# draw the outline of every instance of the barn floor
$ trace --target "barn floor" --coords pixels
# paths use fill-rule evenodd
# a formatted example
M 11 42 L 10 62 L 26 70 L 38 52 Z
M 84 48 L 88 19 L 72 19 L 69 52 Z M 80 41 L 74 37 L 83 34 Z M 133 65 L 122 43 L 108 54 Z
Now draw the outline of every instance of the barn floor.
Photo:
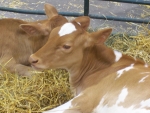
M 114 16 L 124 17 L 135 18 L 146 19 L 150 19 L 150 5 L 149 7 L 147 6 L 135 4 L 121 3 L 112 2 L 97 0 L 90 0 L 90 13 L 93 14 L 105 15 Z M 65 12 L 76 12 L 83 13 L 83 7 L 84 1 L 82 0 L 44 0 L 39 1 L 35 0 L 1 0 L 0 5 L 2 7 L 6 7 L 23 9 L 28 10 L 43 10 L 44 7 L 43 7 L 45 3 L 49 3 L 55 6 L 58 10 L 58 11 Z M 136 33 L 138 28 L 137 24 L 131 23 L 122 22 L 114 21 L 103 20 L 95 19 L 91 19 L 91 23 L 90 27 L 95 30 L 96 29 L 106 27 L 112 27 L 114 28 L 113 32 L 117 32 L 126 33 L 124 32 L 131 33 Z M 0 11 L 0 18 L 17 18 L 22 19 L 29 20 L 29 21 L 42 19 L 47 17 L 40 15 L 33 15 L 27 14 L 29 15 L 23 14 L 13 13 L 2 11 Z M 69 19 L 72 19 L 74 17 L 69 17 Z

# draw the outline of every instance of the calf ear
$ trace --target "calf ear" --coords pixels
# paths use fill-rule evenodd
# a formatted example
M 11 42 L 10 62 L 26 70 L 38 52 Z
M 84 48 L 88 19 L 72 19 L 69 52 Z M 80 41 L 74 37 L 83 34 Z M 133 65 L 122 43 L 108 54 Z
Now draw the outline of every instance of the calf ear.
M 106 29 L 102 29 L 96 32 L 90 33 L 88 39 L 87 37 L 87 41 L 85 43 L 85 47 L 88 47 L 95 44 L 104 44 L 104 43 L 107 39 L 111 33 L 112 32 L 112 28 L 104 28 Z
M 38 23 L 36 24 L 21 24 L 19 27 L 28 34 L 33 36 L 34 35 L 44 35 L 45 36 L 49 35 L 49 31 L 46 29 L 45 28 L 42 24 Z
M 106 28 L 102 29 L 96 32 L 91 33 L 90 36 L 90 37 L 95 38 L 93 39 L 97 42 L 95 43 L 103 44 L 104 44 L 104 43 L 110 35 L 112 31 L 112 28 Z
M 34 35 L 42 35 L 46 36 L 50 34 L 48 33 L 52 32 L 50 31 L 56 27 L 60 26 L 66 23 L 67 22 L 69 21 L 64 17 L 60 15 L 58 15 L 53 17 L 44 24 L 38 23 L 23 24 L 20 25 L 20 28 L 28 34 L 33 36 Z
M 55 29 L 54 28 L 62 25 L 68 22 L 68 21 L 64 16 L 58 15 L 56 16 L 55 16 L 50 19 L 50 23 L 51 29 Z
M 58 15 L 57 9 L 53 6 L 50 4 L 45 4 L 44 9 L 45 9 L 45 13 L 49 19 L 50 18 L 51 18 L 57 15 Z
M 80 26 L 81 24 L 81 26 L 84 30 L 88 30 L 87 29 L 89 26 L 90 22 L 90 18 L 87 16 L 81 16 L 76 18 L 72 21 L 76 21 Z

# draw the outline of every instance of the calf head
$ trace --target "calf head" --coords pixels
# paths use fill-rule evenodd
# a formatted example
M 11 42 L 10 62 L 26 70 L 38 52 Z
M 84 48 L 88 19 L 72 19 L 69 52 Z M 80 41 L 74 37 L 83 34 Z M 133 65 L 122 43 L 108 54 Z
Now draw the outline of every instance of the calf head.
M 78 67 L 80 66 L 83 59 L 84 54 L 84 50 L 87 48 L 93 47 L 96 44 L 103 44 L 104 42 L 110 34 L 112 30 L 111 28 L 103 29 L 96 32 L 90 33 L 89 34 L 86 30 L 89 25 L 90 21 L 89 17 L 83 16 L 84 17 L 79 17 L 74 20 L 71 22 L 66 23 L 63 25 L 54 29 L 51 33 L 47 42 L 42 48 L 35 53 L 30 56 L 29 60 L 33 67 L 37 68 L 35 69 L 40 69 L 59 68 L 64 68 L 69 70 L 70 69 L 73 67 Z
M 53 29 L 56 27 L 60 26 L 67 22 L 67 19 L 64 17 L 58 14 L 58 13 L 55 7 L 50 4 L 45 4 L 45 12 L 48 18 L 49 19 L 34 22 L 30 22 L 26 24 L 22 24 L 21 23 L 20 28 L 32 37 L 33 37 L 33 36 L 37 38 L 37 37 L 41 38 L 41 41 L 43 41 L 45 45 L 45 41 L 46 42 L 51 31 Z M 42 44 L 43 43 L 39 41 L 39 40 L 38 38 L 37 40 Z M 46 37 L 45 39 L 42 37 Z
M 0 37 L 0 54 L 1 58 L 0 60 L 0 64 L 5 66 L 10 72 L 19 74 L 20 75 L 32 75 L 32 70 L 34 70 L 30 67 L 30 63 L 28 61 L 29 56 L 33 53 L 40 49 L 47 41 L 50 33 L 53 28 L 54 30 L 54 28 L 62 25 L 67 22 L 68 22 L 66 18 L 58 14 L 56 8 L 49 4 L 46 4 L 45 7 L 45 12 L 48 18 L 48 19 L 38 21 L 34 22 L 27 22 L 22 20 L 16 19 L 1 19 L 0 22 L 0 28 L 1 32 Z M 4 69 L 1 65 L 0 70 L 0 71 Z

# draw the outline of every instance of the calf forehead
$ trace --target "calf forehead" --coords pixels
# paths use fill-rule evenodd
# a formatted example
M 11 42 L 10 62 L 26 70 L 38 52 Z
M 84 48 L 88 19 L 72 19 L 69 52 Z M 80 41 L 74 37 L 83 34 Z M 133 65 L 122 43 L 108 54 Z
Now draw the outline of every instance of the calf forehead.
M 67 23 L 63 25 L 60 29 L 58 33 L 60 37 L 65 35 L 70 34 L 75 31 L 77 30 L 74 24 L 70 23 Z

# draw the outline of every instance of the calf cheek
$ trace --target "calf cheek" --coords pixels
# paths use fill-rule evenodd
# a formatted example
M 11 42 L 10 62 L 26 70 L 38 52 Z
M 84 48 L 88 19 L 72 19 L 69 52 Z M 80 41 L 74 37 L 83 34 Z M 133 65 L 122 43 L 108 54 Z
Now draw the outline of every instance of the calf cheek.
M 44 58 L 45 62 L 44 63 L 50 68 L 64 68 L 68 65 L 70 60 L 69 61 L 69 56 L 71 56 L 65 53 L 60 50 L 56 50 L 56 51 L 51 52 L 53 51 L 49 52 L 51 51 L 48 52 L 50 53 L 45 56 L 46 60 Z
M 66 61 L 65 62 L 65 57 L 66 57 L 68 56 L 64 55 L 62 51 L 58 50 L 59 51 L 56 51 L 48 55 L 49 56 L 47 64 L 50 66 L 48 67 L 58 68 L 62 68 L 64 66 Z
M 80 50 L 75 50 L 77 51 L 72 51 L 72 52 L 64 56 L 62 60 L 63 60 L 64 64 L 64 65 L 69 66 L 80 63 L 82 60 L 83 54 L 82 56 L 82 51 Z
M 49 50 L 47 51 L 41 51 L 37 52 L 37 54 L 35 55 L 39 56 L 40 60 L 41 60 L 41 64 L 44 65 L 49 68 L 55 68 L 56 66 L 55 65 L 59 62 L 60 56 L 58 55 L 56 55 L 55 51 Z

